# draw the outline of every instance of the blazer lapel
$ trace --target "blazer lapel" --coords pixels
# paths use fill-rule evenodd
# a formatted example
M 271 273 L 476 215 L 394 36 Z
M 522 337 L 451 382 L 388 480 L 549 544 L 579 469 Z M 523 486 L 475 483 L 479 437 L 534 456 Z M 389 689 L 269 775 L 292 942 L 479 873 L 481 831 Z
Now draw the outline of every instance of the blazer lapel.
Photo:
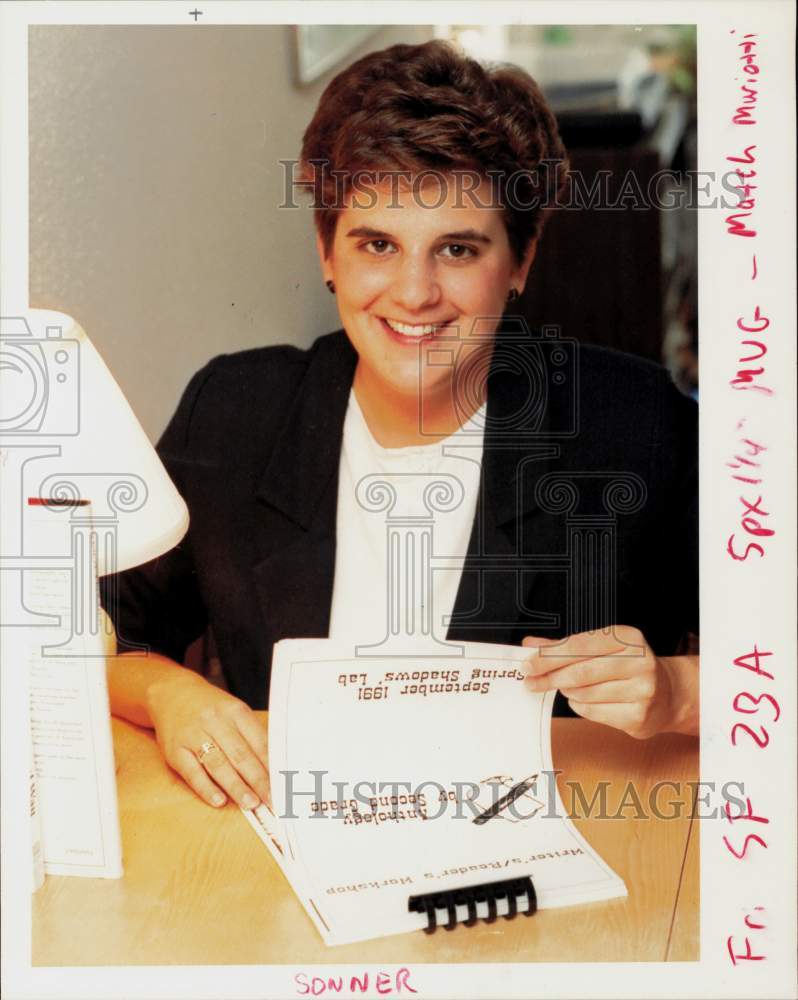
M 561 447 L 552 431 L 551 414 L 545 391 L 546 358 L 528 333 L 520 339 L 501 332 L 496 342 L 488 381 L 487 406 L 480 493 L 466 559 L 447 637 L 450 641 L 475 641 L 516 644 L 520 627 L 549 630 L 560 625 L 553 614 L 535 612 L 529 607 L 528 596 L 540 575 L 524 557 L 524 541 L 520 532 L 524 522 L 528 531 L 530 516 L 543 552 L 549 547 L 542 535 L 551 528 L 550 518 L 541 515 L 534 488 L 561 453 Z
M 257 488 L 256 496 L 284 515 L 295 524 L 307 530 L 317 527 L 321 504 L 331 479 L 337 477 L 344 422 L 357 356 L 343 332 L 339 331 L 318 343 L 305 376 Z
M 253 569 L 261 609 L 273 642 L 288 637 L 325 637 L 328 633 L 335 564 L 335 537 L 339 462 L 345 416 L 357 357 L 344 333 L 339 332 L 319 342 L 294 403 L 258 485 L 255 497 L 263 507 L 263 517 L 269 519 L 273 551 Z

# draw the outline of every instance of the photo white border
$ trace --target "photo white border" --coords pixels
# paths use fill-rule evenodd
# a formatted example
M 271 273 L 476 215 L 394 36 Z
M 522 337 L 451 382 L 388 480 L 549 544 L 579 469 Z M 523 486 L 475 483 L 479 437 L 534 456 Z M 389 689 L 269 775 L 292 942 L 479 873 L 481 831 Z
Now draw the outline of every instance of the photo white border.
M 202 9 L 202 24 L 378 23 L 383 24 L 487 23 L 698 24 L 699 171 L 727 172 L 726 156 L 755 141 L 757 146 L 756 239 L 736 239 L 726 233 L 723 208 L 705 208 L 699 214 L 699 268 L 701 407 L 702 705 L 701 778 L 708 781 L 744 781 L 755 811 L 771 821 L 755 828 L 704 820 L 701 825 L 701 961 L 694 963 L 640 963 L 413 966 L 412 981 L 421 997 L 795 997 L 796 872 L 795 457 L 795 222 L 794 7 L 788 0 L 659 2 L 569 0 L 477 3 L 364 0 L 331 3 L 326 0 L 185 3 L 181 2 L 3 3 L 0 7 L 0 64 L 2 74 L 1 313 L 8 316 L 27 306 L 28 269 L 27 180 L 27 29 L 30 24 L 191 24 L 189 8 Z M 5 997 L 283 997 L 295 995 L 292 966 L 30 968 L 30 897 L 26 878 L 30 849 L 27 824 L 13 821 L 27 814 L 27 775 L 17 765 L 24 738 L 24 683 L 8 662 L 2 672 L 3 728 L 3 973 Z M 725 464 L 733 457 L 741 418 L 765 445 L 762 490 L 777 534 L 767 541 L 767 557 L 733 562 L 725 551 L 729 533 L 740 530 L 740 493 Z M 741 351 L 737 317 L 749 316 L 757 303 L 772 322 L 767 334 L 767 377 L 773 396 L 730 389 Z M 770 729 L 770 745 L 760 751 L 747 740 L 732 748 L 728 735 L 735 722 L 760 719 L 734 713 L 733 698 L 741 690 L 774 694 L 783 714 Z M 732 31 L 757 33 L 761 88 L 756 126 L 746 130 L 732 125 L 741 68 Z M 730 963 L 727 936 L 742 944 L 742 919 L 758 905 L 766 927 L 751 934 L 753 944 L 767 953 L 766 961 Z M 732 662 L 754 644 L 773 653 L 764 667 L 775 675 L 770 687 Z M 763 833 L 768 849 L 750 848 L 744 861 L 737 861 L 721 843 L 724 832 L 739 846 L 743 832 Z M 750 279 L 752 244 L 756 245 L 759 273 L 755 286 Z M 316 967 L 318 974 L 343 974 L 344 966 Z

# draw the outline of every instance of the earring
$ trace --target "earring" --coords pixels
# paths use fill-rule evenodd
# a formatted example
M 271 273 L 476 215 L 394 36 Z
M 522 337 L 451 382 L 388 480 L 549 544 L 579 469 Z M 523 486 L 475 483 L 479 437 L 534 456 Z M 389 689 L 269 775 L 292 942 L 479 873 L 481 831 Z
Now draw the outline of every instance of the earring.
M 335 286 L 333 280 L 329 280 L 325 282 L 326 286 L 330 293 L 335 294 Z
M 519 291 L 513 286 L 509 291 L 506 299 L 507 303 L 513 302 L 519 299 Z

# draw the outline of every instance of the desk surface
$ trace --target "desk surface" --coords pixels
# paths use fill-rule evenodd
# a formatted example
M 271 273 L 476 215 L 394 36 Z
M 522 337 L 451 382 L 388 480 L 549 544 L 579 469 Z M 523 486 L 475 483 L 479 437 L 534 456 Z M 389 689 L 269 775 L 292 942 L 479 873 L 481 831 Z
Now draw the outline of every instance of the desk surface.
M 689 961 L 698 959 L 698 829 L 690 818 L 698 761 L 698 740 L 669 735 L 642 742 L 584 720 L 553 720 L 553 758 L 564 803 L 581 832 L 625 881 L 630 895 L 625 899 L 539 912 L 535 917 L 426 935 L 420 932 L 335 948 L 325 947 L 269 853 L 234 805 L 215 811 L 200 802 L 164 764 L 151 733 L 115 719 L 113 723 L 125 873 L 120 881 L 49 876 L 33 901 L 32 962 L 39 966 L 202 964 L 422 963 L 556 961 Z M 588 804 L 602 781 L 608 782 L 606 800 L 610 816 L 624 806 L 619 820 L 590 815 L 573 788 L 577 781 Z M 650 815 L 649 801 L 659 781 L 669 782 L 655 793 L 661 815 L 677 814 L 672 820 Z

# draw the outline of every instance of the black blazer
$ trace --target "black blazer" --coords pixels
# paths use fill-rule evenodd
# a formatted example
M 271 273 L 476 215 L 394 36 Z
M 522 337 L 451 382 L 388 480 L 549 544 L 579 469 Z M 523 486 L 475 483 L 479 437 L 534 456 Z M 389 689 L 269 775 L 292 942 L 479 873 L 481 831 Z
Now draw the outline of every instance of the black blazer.
M 616 623 L 639 627 L 657 655 L 672 654 L 687 631 L 697 632 L 697 406 L 677 391 L 663 368 L 627 355 L 549 337 L 501 331 L 490 371 L 480 495 L 448 639 L 517 644 L 527 634 L 556 637 Z M 267 705 L 272 645 L 282 637 L 326 637 L 333 589 L 338 468 L 344 418 L 357 358 L 343 331 L 319 338 L 309 350 L 273 346 L 216 358 L 193 377 L 157 449 L 190 510 L 191 524 L 186 538 L 165 556 L 102 583 L 103 603 L 116 623 L 121 645 L 143 644 L 180 662 L 189 644 L 211 626 L 229 689 L 256 709 Z

